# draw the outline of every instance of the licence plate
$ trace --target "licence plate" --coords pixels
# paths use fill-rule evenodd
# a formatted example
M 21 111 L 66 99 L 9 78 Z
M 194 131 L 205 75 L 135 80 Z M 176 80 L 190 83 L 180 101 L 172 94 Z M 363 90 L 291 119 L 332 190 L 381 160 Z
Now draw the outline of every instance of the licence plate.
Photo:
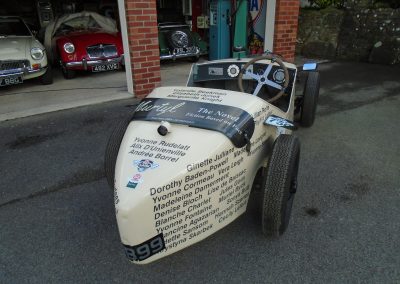
M 0 79 L 0 86 L 14 85 L 17 84 L 23 83 L 23 79 L 21 75 L 10 75 L 12 76 L 2 77 Z
M 179 54 L 194 53 L 196 52 L 196 47 L 194 46 L 190 46 L 192 47 L 180 48 L 175 48 L 174 50 L 175 54 Z
M 92 72 L 97 72 L 110 71 L 119 69 L 119 64 L 117 63 L 113 63 L 109 64 L 106 64 L 93 66 L 92 68 Z

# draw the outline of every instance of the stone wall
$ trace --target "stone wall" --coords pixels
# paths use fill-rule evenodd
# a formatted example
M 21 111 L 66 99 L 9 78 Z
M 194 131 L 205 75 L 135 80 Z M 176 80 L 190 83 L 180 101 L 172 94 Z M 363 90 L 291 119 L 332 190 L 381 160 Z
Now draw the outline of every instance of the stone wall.
M 348 60 L 367 61 L 375 63 L 391 64 L 400 63 L 400 9 L 381 8 L 379 9 L 357 8 L 344 10 L 339 10 L 332 8 L 321 10 L 315 10 L 303 9 L 300 11 L 298 41 L 296 51 L 300 54 L 310 57 L 347 59 Z
M 299 26 L 297 43 L 296 48 L 296 52 L 305 56 L 308 57 L 326 58 L 331 59 L 336 57 L 336 51 L 338 43 L 338 39 L 345 11 L 332 8 L 326 8 L 328 9 L 321 10 L 301 9 L 299 17 Z

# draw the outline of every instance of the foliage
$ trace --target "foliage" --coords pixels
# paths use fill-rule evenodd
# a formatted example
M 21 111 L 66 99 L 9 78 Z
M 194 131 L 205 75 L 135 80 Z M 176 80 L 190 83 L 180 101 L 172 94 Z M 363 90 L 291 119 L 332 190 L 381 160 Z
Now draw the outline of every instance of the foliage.
M 310 5 L 311 7 L 315 7 L 318 9 L 324 9 L 331 6 L 335 6 L 337 8 L 343 8 L 346 0 L 309 0 Z M 397 0 L 392 0 L 393 1 L 399 1 Z M 387 1 L 391 1 L 391 0 L 387 0 Z
M 400 0 L 376 0 L 375 3 L 380 3 L 388 5 L 389 7 L 393 9 L 397 9 L 400 8 Z

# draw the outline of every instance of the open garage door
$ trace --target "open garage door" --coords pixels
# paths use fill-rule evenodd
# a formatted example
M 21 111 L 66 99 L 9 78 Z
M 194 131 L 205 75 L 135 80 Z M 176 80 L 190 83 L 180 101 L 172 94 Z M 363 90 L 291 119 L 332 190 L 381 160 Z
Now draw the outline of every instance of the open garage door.
M 66 1 L 34 0 L 20 0 L 18 4 L 7 2 L 0 4 L 0 16 L 3 22 L 11 21 L 11 15 L 22 21 L 21 27 L 25 26 L 29 30 L 22 34 L 20 30 L 13 30 L 6 27 L 16 25 L 12 23 L 0 24 L 0 46 L 0 76 L 2 84 L 0 88 L 0 119 L 6 117 L 11 118 L 21 116 L 22 111 L 29 115 L 50 110 L 54 110 L 122 98 L 132 97 L 127 91 L 127 83 L 124 64 L 124 53 L 120 31 L 118 7 L 117 0 L 88 0 Z M 51 26 L 55 29 L 51 31 L 49 40 L 50 44 L 44 48 L 47 29 Z M 45 73 L 52 77 L 43 84 L 42 78 Z M 36 71 L 44 69 L 44 73 Z

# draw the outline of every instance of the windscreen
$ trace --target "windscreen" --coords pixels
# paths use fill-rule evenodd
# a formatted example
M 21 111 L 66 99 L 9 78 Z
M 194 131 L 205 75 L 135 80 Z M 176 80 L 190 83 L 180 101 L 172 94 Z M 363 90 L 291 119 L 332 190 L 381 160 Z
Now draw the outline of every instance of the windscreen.
M 0 19 L 0 36 L 31 36 L 31 34 L 29 30 L 25 24 L 19 19 L 7 18 Z

